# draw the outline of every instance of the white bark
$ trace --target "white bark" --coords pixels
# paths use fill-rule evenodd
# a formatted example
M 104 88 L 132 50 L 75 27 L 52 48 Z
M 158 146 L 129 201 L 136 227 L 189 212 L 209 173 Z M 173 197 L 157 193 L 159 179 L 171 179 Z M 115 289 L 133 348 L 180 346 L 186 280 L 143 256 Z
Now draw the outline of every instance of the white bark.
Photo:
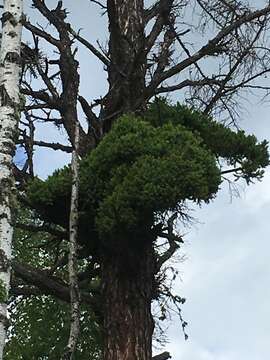
M 77 252 L 78 244 L 77 246 L 78 234 L 78 204 L 79 182 L 79 159 L 78 155 L 79 141 L 79 127 L 76 123 L 74 149 L 72 153 L 72 163 L 71 167 L 72 171 L 72 187 L 71 198 L 70 215 L 69 230 L 70 234 L 69 239 L 69 261 L 68 265 L 69 273 L 70 293 L 71 309 L 71 318 L 70 333 L 67 347 L 63 357 L 64 360 L 71 360 L 74 355 L 79 335 L 80 315 L 80 298 L 77 273 Z
M 2 21 L 3 25 L 2 32 L 2 37 L 0 53 L 0 360 L 3 358 L 3 351 L 5 343 L 7 322 L 7 305 L 6 303 L 10 285 L 10 272 L 12 241 L 12 236 L 13 232 L 11 212 L 11 199 L 13 187 L 12 166 L 12 158 L 14 154 L 15 146 L 15 141 L 18 126 L 19 108 L 19 83 L 21 68 L 20 52 L 22 25 L 21 21 L 22 15 L 22 0 L 5 0 Z

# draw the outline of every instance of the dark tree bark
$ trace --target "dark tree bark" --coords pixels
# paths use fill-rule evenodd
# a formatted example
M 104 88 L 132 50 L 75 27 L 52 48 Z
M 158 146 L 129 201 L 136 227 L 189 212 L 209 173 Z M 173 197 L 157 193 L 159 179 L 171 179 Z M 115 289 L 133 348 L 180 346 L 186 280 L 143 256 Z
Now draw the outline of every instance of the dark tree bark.
M 128 258 L 123 256 L 114 254 L 103 261 L 103 275 L 102 273 L 104 304 L 104 355 L 103 360 L 148 360 L 152 359 L 152 336 L 154 328 L 154 324 L 151 312 L 151 302 L 153 293 L 154 275 L 155 266 L 154 255 L 151 242 L 149 242 Z
M 103 263 L 104 329 L 105 342 L 104 347 L 104 360 L 150 360 L 152 356 L 152 337 L 154 326 L 151 311 L 152 292 L 154 272 L 154 255 L 152 249 L 152 242 L 147 244 L 148 249 L 144 248 L 127 261 L 123 261 L 124 257 L 115 255 L 108 257 Z M 143 101 L 146 85 L 145 81 L 147 60 L 144 15 L 144 0 L 107 0 L 110 36 L 109 41 L 110 64 L 108 69 L 109 92 L 105 99 L 103 119 L 104 132 L 108 132 L 115 118 L 124 113 L 140 111 L 143 107 Z
M 132 0 L 108 0 L 107 3 L 109 22 L 109 31 L 110 35 L 109 42 L 109 52 L 111 61 L 108 70 L 109 91 L 104 103 L 104 128 L 105 132 L 109 130 L 113 119 L 120 114 L 136 110 L 142 105 L 139 100 L 142 99 L 145 89 L 146 60 L 145 41 L 144 6 L 144 1 L 140 0 L 136 1 Z

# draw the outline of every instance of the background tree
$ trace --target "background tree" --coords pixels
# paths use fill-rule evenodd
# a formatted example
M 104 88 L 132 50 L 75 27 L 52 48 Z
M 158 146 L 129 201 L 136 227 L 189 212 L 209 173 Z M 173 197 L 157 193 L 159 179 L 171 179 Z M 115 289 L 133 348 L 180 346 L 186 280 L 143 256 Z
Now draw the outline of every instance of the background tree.
M 251 9 L 246 2 L 205 1 L 159 1 L 147 7 L 143 2 L 108 0 L 106 4 L 98 3 L 108 16 L 109 32 L 108 49 L 96 48 L 68 23 L 67 14 L 60 1 L 55 9 L 49 9 L 44 1 L 33 0 L 33 5 L 45 21 L 53 27 L 52 33 L 26 18 L 23 26 L 33 34 L 33 45 L 24 45 L 25 75 L 22 80 L 22 92 L 27 98 L 19 143 L 24 146 L 28 159 L 22 169 L 14 168 L 21 190 L 25 188 L 26 181 L 33 176 L 33 150 L 36 145 L 71 153 L 75 140 L 74 124 L 85 115 L 88 124 L 86 132 L 81 121 L 79 154 L 86 157 L 81 170 L 86 181 L 82 180 L 81 237 L 82 248 L 79 257 L 86 260 L 92 275 L 99 271 L 103 286 L 104 308 L 105 359 L 151 359 L 151 343 L 153 324 L 150 308 L 152 298 L 159 296 L 156 281 L 161 265 L 175 253 L 182 239 L 172 232 L 176 214 L 186 217 L 185 200 L 208 201 L 216 195 L 220 181 L 221 172 L 232 173 L 249 181 L 261 176 L 261 171 L 268 163 L 265 143 L 259 145 L 254 138 L 232 132 L 216 124 L 207 115 L 221 116 L 234 122 L 237 114 L 236 102 L 240 93 L 249 89 L 269 90 L 261 78 L 269 72 L 268 50 L 263 36 L 268 27 L 269 5 L 259 10 Z M 67 238 L 66 231 L 70 179 L 67 172 L 58 172 L 44 183 L 35 181 L 21 201 L 37 210 L 41 221 L 38 226 L 30 226 L 34 231 L 45 230 L 62 240 Z M 75 43 L 83 45 L 102 62 L 108 75 L 108 92 L 98 100 L 89 100 L 79 92 L 80 78 Z M 24 265 L 14 266 L 16 276 L 31 284 L 60 298 L 68 299 L 68 286 L 55 277 L 55 271 L 66 265 L 66 254 L 61 253 L 50 270 L 50 276 L 43 270 L 37 271 Z M 36 140 L 34 131 L 37 120 L 54 124 L 67 131 L 70 144 L 51 143 L 48 139 Z M 171 107 L 158 100 L 149 108 L 151 100 L 161 94 L 188 89 L 184 100 L 199 108 L 200 112 L 191 112 L 179 105 Z M 154 245 L 158 236 L 163 236 L 167 242 L 165 253 L 158 253 Z M 58 54 L 50 59 L 42 53 L 45 41 Z M 200 22 L 190 25 L 190 16 L 184 17 L 191 10 L 198 11 Z M 136 114 L 124 119 L 105 137 L 112 127 L 113 122 L 124 113 Z M 220 170 L 215 158 L 224 159 L 233 167 Z M 193 49 L 188 45 L 195 35 L 200 36 Z M 207 36 L 212 26 L 210 38 L 204 43 L 202 35 Z M 208 64 L 211 57 L 214 64 L 210 72 Z M 125 334 L 126 341 L 119 340 L 119 334 Z M 187 151 L 194 155 L 191 162 Z M 78 111 L 78 103 L 83 111 Z M 220 143 L 212 141 L 220 138 Z M 35 81 L 36 76 L 42 83 Z
M 10 325 L 8 333 L 8 341 L 5 351 L 5 359 L 19 360 L 25 357 L 29 359 L 42 359 L 47 358 L 56 360 L 60 359 L 68 341 L 70 319 L 69 294 L 68 287 L 66 293 L 66 298 L 55 297 L 48 292 L 37 288 L 22 279 L 13 277 L 11 294 L 9 307 L 10 317 Z M 66 244 L 61 243 L 53 236 L 44 231 L 34 233 L 28 230 L 16 229 L 14 236 L 14 271 L 16 275 L 16 263 L 19 269 L 20 267 L 19 261 L 26 263 L 33 268 L 49 269 L 55 260 L 57 252 L 68 252 L 68 248 Z M 83 330 L 80 336 L 76 351 L 75 358 L 82 359 L 100 359 L 100 353 L 102 346 L 102 342 L 101 335 L 97 320 L 90 305 L 84 302 L 81 311 L 81 325 Z M 20 210 L 17 220 L 22 226 L 32 224 L 38 225 L 31 212 Z M 62 278 L 64 282 L 68 284 L 68 270 L 65 268 L 57 273 L 57 278 Z M 50 276 L 48 271 L 45 276 Z

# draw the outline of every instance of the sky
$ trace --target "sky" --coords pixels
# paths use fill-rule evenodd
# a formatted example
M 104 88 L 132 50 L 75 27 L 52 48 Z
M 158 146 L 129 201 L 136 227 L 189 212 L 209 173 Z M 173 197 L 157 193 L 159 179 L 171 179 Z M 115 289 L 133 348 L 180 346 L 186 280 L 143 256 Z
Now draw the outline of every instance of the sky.
M 169 342 L 163 351 L 170 351 L 173 360 L 265 360 L 269 358 L 270 309 L 269 311 L 270 291 L 269 281 L 270 275 L 269 259 L 270 247 L 269 241 L 270 225 L 269 217 L 270 211 L 270 169 L 267 170 L 263 181 L 250 186 L 239 188 L 240 196 L 232 199 L 225 184 L 213 203 L 196 210 L 195 215 L 198 220 L 196 225 L 186 230 L 185 241 L 182 251 L 186 258 L 185 262 L 178 265 L 181 277 L 175 284 L 175 291 L 187 299 L 182 311 L 184 319 L 188 322 L 187 332 L 189 336 L 188 342 L 184 340 L 179 321 L 174 318 L 168 331 Z M 105 17 L 99 17 L 97 9 L 84 0 L 63 0 L 70 13 L 71 22 L 78 28 L 82 28 L 82 35 L 94 42 L 98 39 L 104 43 L 107 34 Z M 258 100 L 251 96 L 245 104 L 245 111 L 240 120 L 240 127 L 254 134 L 260 139 L 270 139 L 269 115 L 270 109 L 268 103 L 260 104 Z M 95 58 L 89 56 L 86 50 L 80 49 L 80 61 L 81 73 L 88 75 L 87 80 L 83 75 L 81 89 L 87 98 L 95 98 L 104 93 L 106 84 L 102 66 L 97 64 Z M 69 159 L 60 152 L 49 152 L 40 149 L 36 154 L 36 171 L 43 178 Z M 40 128 L 38 135 L 41 140 L 44 135 L 54 138 L 56 133 L 49 128 Z M 253 1 L 254 6 L 261 5 L 262 1 Z M 26 12 L 33 14 L 28 6 L 28 0 Z M 56 4 L 52 0 L 47 4 Z M 94 67 L 96 71 L 88 71 Z

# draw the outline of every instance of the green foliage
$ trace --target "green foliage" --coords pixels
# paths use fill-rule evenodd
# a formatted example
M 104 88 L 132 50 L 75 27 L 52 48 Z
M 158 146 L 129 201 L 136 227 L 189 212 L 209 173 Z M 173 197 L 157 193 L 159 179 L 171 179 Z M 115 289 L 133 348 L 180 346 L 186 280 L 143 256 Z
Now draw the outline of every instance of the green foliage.
M 49 221 L 53 220 L 54 223 L 65 225 L 69 215 L 70 200 L 71 192 L 71 178 L 70 171 L 69 167 L 65 167 L 60 170 L 56 170 L 53 175 L 48 177 L 49 178 L 45 182 L 37 178 L 33 180 L 29 186 L 28 197 L 29 197 L 29 201 L 35 203 L 35 207 L 40 213 L 44 215 L 45 219 Z M 50 213 L 53 208 L 52 214 Z
M 169 105 L 164 99 L 158 99 L 152 103 L 145 116 L 155 126 L 159 126 L 164 123 L 180 124 L 194 133 L 198 133 L 203 140 L 204 144 L 218 157 L 226 159 L 228 165 L 242 167 L 242 171 L 240 177 L 244 178 L 248 183 L 253 179 L 260 179 L 263 174 L 263 168 L 269 165 L 268 144 L 266 140 L 260 143 L 258 141 L 254 135 L 248 135 L 243 131 L 234 131 L 220 123 L 213 121 L 213 119 L 195 110 L 192 110 L 178 103 L 175 105 Z
M 59 360 L 67 343 L 69 335 L 70 313 L 70 306 L 49 296 L 34 296 L 23 299 L 14 301 L 10 309 L 11 315 L 11 325 L 9 329 L 9 340 L 5 349 L 5 360 L 21 360 L 25 359 L 30 360 Z M 100 334 L 93 315 L 89 309 L 83 308 L 81 314 L 81 332 L 77 349 L 74 359 L 81 360 L 96 359 L 100 359 L 101 341 Z
M 155 215 L 170 210 L 176 210 L 181 203 L 188 199 L 196 202 L 209 201 L 217 192 L 220 181 L 220 175 L 214 156 L 206 148 L 199 137 L 195 137 L 191 132 L 180 125 L 166 124 L 156 128 L 144 120 L 129 116 L 123 116 L 115 125 L 113 129 L 105 138 L 98 147 L 83 163 L 81 172 L 82 192 L 92 195 L 86 200 L 97 204 L 96 225 L 101 236 L 120 236 L 124 233 L 135 233 L 138 228 L 144 231 L 153 224 Z
M 168 211 L 178 211 L 187 199 L 197 203 L 207 202 L 214 198 L 221 182 L 221 175 L 218 159 L 224 159 L 229 167 L 242 168 L 236 173 L 237 177 L 243 177 L 248 183 L 254 179 L 260 179 L 263 173 L 263 168 L 269 164 L 269 160 L 266 142 L 258 143 L 256 138 L 241 131 L 235 132 L 198 112 L 178 104 L 169 106 L 164 100 L 159 100 L 151 105 L 143 118 L 127 115 L 120 118 L 94 151 L 81 162 L 80 171 L 80 226 L 84 233 L 93 234 L 92 238 L 107 239 L 136 237 L 140 231 L 145 234 L 155 222 L 156 216 Z M 28 195 L 31 202 L 49 219 L 60 224 L 67 223 L 68 215 L 68 203 L 71 181 L 68 167 L 52 175 L 46 182 L 36 181 L 29 186 Z
M 51 296 L 32 296 L 11 298 L 9 309 L 10 319 L 10 325 L 8 333 L 8 340 L 5 350 L 5 359 L 10 360 L 21 360 L 25 359 L 30 360 L 56 360 L 60 359 L 68 340 L 70 325 L 70 305 L 59 300 L 55 299 Z M 16 229 L 14 236 L 14 248 L 13 255 L 17 261 L 38 268 L 51 268 L 54 264 L 58 256 L 63 255 L 67 249 L 64 242 L 61 243 L 50 234 L 43 232 L 33 233 L 30 231 Z M 100 354 L 102 346 L 101 332 L 95 316 L 90 308 L 83 305 L 81 309 L 81 333 L 75 359 L 100 359 Z M 21 223 L 25 223 L 38 226 L 40 225 L 34 214 L 25 210 L 19 209 L 17 221 Z M 55 271 L 53 274 L 67 283 L 68 276 L 65 266 L 63 269 Z M 85 269 L 81 266 L 80 270 Z

